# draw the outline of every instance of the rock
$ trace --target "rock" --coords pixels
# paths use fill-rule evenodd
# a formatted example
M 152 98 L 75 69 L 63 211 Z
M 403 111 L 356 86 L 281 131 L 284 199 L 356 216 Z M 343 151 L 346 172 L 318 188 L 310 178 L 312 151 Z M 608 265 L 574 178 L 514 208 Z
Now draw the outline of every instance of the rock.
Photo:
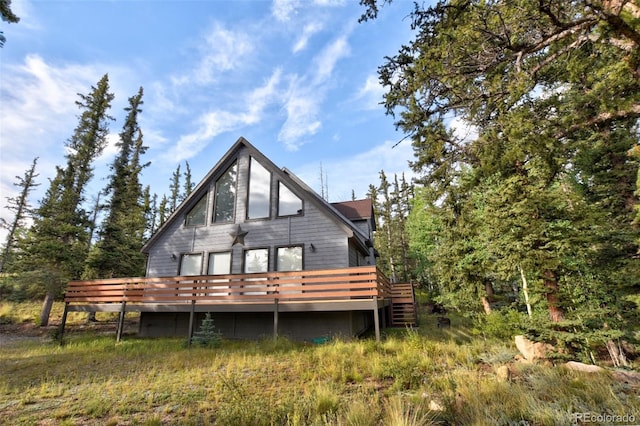
M 497 378 L 501 381 L 509 381 L 511 378 L 511 372 L 509 368 L 509 366 L 505 365 L 498 367 L 495 372 L 496 372 Z
M 631 385 L 636 385 L 640 384 L 640 373 L 631 371 L 626 371 L 618 370 L 612 372 L 613 377 L 617 380 Z
M 584 372 L 591 373 L 605 372 L 606 370 L 604 368 L 594 365 L 573 361 L 568 361 L 570 362 L 564 363 L 565 367 L 571 370 Z
M 515 336 L 515 343 L 517 348 L 527 361 L 532 361 L 546 359 L 548 353 L 554 351 L 554 347 L 550 344 L 539 342 L 534 342 L 521 335 L 517 335 L 519 336 Z
M 430 400 L 428 407 L 430 411 L 442 412 L 446 410 L 445 409 L 443 405 L 439 402 L 434 400 Z

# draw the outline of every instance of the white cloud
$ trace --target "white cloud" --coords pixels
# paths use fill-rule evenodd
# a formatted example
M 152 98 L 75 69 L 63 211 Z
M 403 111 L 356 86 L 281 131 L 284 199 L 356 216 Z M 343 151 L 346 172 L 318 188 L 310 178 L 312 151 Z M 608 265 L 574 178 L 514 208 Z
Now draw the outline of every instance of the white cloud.
M 265 108 L 279 98 L 278 85 L 281 79 L 281 69 L 276 69 L 265 83 L 245 96 L 244 110 L 237 112 L 218 110 L 211 111 L 201 115 L 196 122 L 197 128 L 194 132 L 181 136 L 176 144 L 162 156 L 172 162 L 177 162 L 191 158 L 196 155 L 210 143 L 213 138 L 223 133 L 233 131 L 242 127 L 259 123 L 262 119 Z M 237 95 L 242 98 L 243 94 Z
M 330 79 L 337 62 L 350 54 L 350 48 L 345 35 L 343 35 L 324 48 L 314 60 L 315 77 L 314 82 L 317 84 L 324 82 Z
M 89 66 L 70 65 L 55 67 L 48 64 L 38 55 L 28 55 L 22 65 L 5 67 L 6 72 L 2 79 L 0 97 L 0 109 L 3 121 L 2 131 L 4 141 L 8 137 L 24 139 L 25 144 L 42 145 L 43 139 L 37 140 L 36 135 L 50 133 L 52 129 L 59 129 L 66 128 L 75 120 L 77 93 L 84 92 L 102 76 L 95 67 Z
M 278 135 L 278 139 L 284 143 L 287 150 L 294 151 L 298 149 L 304 142 L 303 140 L 305 136 L 316 134 L 321 127 L 321 121 L 317 118 L 318 114 L 318 104 L 312 93 L 302 89 L 297 89 L 291 93 L 286 103 L 285 108 L 287 112 L 287 118 Z
M 305 77 L 292 76 L 290 87 L 284 101 L 284 108 L 287 114 L 287 118 L 280 131 L 277 139 L 284 143 L 287 150 L 294 151 L 305 143 L 304 138 L 316 134 L 323 125 L 319 117 L 321 106 L 332 83 L 332 76 L 338 61 L 348 55 L 350 50 L 346 35 L 342 35 L 329 44 L 313 59 L 312 64 Z
M 184 75 L 178 76 L 172 79 L 175 85 L 182 85 L 190 83 L 194 83 L 200 85 L 204 85 L 212 83 L 216 81 L 221 73 L 236 69 L 241 65 L 247 56 L 253 52 L 254 48 L 250 35 L 239 32 L 235 32 L 226 28 L 221 23 L 216 22 L 205 36 L 203 45 L 198 46 L 200 56 L 197 64 L 191 71 Z
M 278 21 L 282 22 L 286 22 L 290 20 L 296 13 L 301 4 L 299 0 L 274 0 L 271 8 L 272 14 Z
M 381 108 L 380 102 L 382 102 L 385 91 L 382 85 L 381 86 L 376 75 L 369 75 L 364 83 L 357 93 L 355 99 L 364 101 L 363 108 L 367 110 L 373 110 Z
M 259 87 L 247 96 L 247 105 L 250 115 L 255 117 L 253 122 L 257 122 L 265 107 L 270 104 L 276 99 L 279 98 L 278 84 L 281 82 L 282 72 L 281 68 L 277 68 L 263 87 Z
M 322 25 L 317 22 L 312 22 L 312 23 L 305 25 L 300 36 L 296 41 L 292 50 L 294 54 L 305 49 L 308 43 L 310 38 L 315 34 L 322 30 Z

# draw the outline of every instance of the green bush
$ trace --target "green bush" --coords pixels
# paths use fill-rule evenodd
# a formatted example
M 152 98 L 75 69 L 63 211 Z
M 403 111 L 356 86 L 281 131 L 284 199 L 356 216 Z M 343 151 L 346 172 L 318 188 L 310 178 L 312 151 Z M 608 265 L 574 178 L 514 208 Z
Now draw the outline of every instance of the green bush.
M 525 313 L 509 308 L 498 310 L 494 310 L 491 314 L 480 316 L 476 319 L 476 324 L 475 331 L 487 337 L 510 340 L 514 335 L 523 334 L 527 318 Z

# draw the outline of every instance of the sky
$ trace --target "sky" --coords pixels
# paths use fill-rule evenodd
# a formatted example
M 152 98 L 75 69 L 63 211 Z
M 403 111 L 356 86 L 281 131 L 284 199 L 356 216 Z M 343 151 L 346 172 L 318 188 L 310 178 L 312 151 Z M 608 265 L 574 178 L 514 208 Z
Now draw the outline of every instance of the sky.
M 403 137 L 380 103 L 385 90 L 378 83 L 377 68 L 413 37 L 407 16 L 413 7 L 413 1 L 396 0 L 382 8 L 377 20 L 357 23 L 364 10 L 357 0 L 84 0 L 12 0 L 11 9 L 22 19 L 16 24 L 0 23 L 7 41 L 0 51 L 0 217 L 12 221 L 6 198 L 17 195 L 16 176 L 23 176 L 37 156 L 36 182 L 40 184 L 29 199 L 33 207 L 38 204 L 58 166 L 64 166 L 65 145 L 78 123 L 77 94 L 88 94 L 105 73 L 109 75 L 110 89 L 115 96 L 110 113 L 115 119 L 110 125 L 109 145 L 95 164 L 95 176 L 85 194 L 88 205 L 105 185 L 129 99 L 142 87 L 144 91 L 142 111 L 139 122 L 148 151 L 143 159 L 152 163 L 144 171 L 140 181 L 160 197 L 169 193 L 170 178 L 179 164 L 183 172 L 188 161 L 194 183 L 198 183 L 241 135 L 280 167 L 286 167 L 321 194 L 321 171 L 330 202 L 364 198 L 370 184 L 379 185 L 379 171 L 412 177 L 407 163 L 414 157 L 408 140 L 394 147 Z

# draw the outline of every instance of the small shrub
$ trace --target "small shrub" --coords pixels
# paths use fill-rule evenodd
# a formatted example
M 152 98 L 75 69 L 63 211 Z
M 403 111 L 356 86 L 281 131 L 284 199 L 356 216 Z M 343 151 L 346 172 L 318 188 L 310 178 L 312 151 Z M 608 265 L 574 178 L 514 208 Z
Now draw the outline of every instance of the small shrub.
M 476 320 L 476 332 L 487 337 L 510 340 L 513 336 L 524 333 L 524 326 L 526 319 L 524 313 L 511 309 L 502 309 L 480 317 Z
M 205 347 L 218 347 L 221 345 L 222 341 L 221 333 L 215 328 L 214 322 L 212 318 L 210 313 L 206 313 L 205 317 L 203 320 L 199 331 L 195 332 L 191 339 L 191 343 L 198 346 Z

